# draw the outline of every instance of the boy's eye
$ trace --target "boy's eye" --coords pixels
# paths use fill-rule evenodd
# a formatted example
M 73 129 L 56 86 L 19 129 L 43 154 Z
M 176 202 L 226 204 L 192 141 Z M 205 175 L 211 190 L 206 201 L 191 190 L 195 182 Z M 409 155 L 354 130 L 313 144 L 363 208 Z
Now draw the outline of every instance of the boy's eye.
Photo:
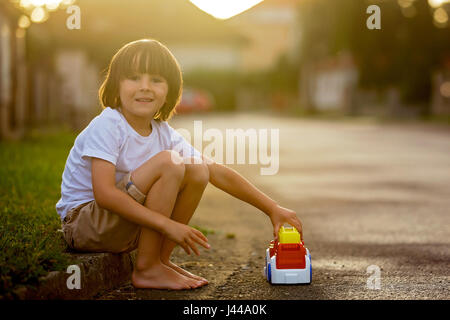
M 159 77 L 153 77 L 152 81 L 153 80 L 155 82 L 164 82 L 164 79 L 163 79 Z
M 165 81 L 166 80 L 162 77 L 156 76 L 151 76 L 150 80 L 155 83 L 160 83 Z M 136 74 L 135 75 L 131 75 L 126 78 L 133 81 L 136 81 L 140 80 L 142 75 Z
M 138 75 L 132 75 L 128 77 L 128 79 L 133 80 L 137 80 L 141 77 Z

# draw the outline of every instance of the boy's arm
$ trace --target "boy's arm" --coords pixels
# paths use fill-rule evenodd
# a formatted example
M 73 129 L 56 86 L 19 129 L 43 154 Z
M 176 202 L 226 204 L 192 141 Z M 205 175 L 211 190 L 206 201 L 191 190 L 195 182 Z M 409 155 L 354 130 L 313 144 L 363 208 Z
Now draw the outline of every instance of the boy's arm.
M 281 207 L 277 203 L 262 192 L 236 171 L 226 166 L 205 159 L 208 165 L 210 176 L 210 181 L 213 185 L 235 197 L 250 204 L 264 212 L 270 218 L 274 228 L 274 237 L 277 238 L 279 229 L 285 222 L 293 226 L 302 234 L 302 224 L 294 211 Z
M 94 196 L 97 203 L 100 207 L 107 209 L 118 214 L 128 220 L 147 228 L 152 229 L 166 236 L 170 239 L 177 243 L 189 254 L 192 249 L 198 256 L 199 250 L 191 243 L 194 241 L 206 248 L 209 248 L 206 237 L 199 231 L 184 224 L 175 221 L 138 203 L 130 196 L 124 192 L 116 188 L 115 183 L 115 166 L 111 163 L 105 160 L 97 158 L 92 158 L 92 181 Z

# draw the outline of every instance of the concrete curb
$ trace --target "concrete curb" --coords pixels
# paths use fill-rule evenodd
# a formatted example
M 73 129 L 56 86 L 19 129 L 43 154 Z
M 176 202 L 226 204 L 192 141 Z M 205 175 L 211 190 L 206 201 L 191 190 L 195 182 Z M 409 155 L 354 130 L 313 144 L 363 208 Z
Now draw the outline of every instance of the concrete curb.
M 77 300 L 83 300 L 90 299 L 99 293 L 103 291 L 109 290 L 122 284 L 126 281 L 130 279 L 133 268 L 135 257 L 135 251 L 130 253 L 113 254 L 109 253 L 98 253 L 74 254 L 81 272 L 81 289 L 68 289 L 66 282 L 70 274 L 63 271 L 52 271 L 47 276 L 40 278 L 39 285 L 35 288 L 27 286 L 22 286 L 14 290 L 15 298 L 21 300 L 43 300 L 48 299 Z

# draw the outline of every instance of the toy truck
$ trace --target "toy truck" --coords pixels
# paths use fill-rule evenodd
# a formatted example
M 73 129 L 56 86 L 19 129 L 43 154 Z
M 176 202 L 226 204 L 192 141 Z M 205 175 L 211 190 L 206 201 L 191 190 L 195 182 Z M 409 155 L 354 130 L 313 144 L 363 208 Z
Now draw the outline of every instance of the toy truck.
M 301 241 L 300 234 L 294 227 L 286 227 L 282 226 L 279 231 L 278 241 L 272 240 L 266 252 L 264 274 L 270 284 L 310 284 L 312 279 L 311 256 L 308 249 L 304 247 L 304 242 Z

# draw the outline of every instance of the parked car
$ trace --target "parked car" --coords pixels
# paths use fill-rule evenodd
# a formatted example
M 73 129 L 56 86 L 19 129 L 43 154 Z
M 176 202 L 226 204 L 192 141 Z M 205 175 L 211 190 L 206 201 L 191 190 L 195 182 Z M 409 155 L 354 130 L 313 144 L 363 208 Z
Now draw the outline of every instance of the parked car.
M 185 114 L 197 112 L 208 112 L 212 110 L 214 103 L 214 99 L 212 95 L 208 92 L 204 90 L 195 88 L 184 88 L 182 96 L 180 103 L 176 106 L 176 112 L 179 114 Z

